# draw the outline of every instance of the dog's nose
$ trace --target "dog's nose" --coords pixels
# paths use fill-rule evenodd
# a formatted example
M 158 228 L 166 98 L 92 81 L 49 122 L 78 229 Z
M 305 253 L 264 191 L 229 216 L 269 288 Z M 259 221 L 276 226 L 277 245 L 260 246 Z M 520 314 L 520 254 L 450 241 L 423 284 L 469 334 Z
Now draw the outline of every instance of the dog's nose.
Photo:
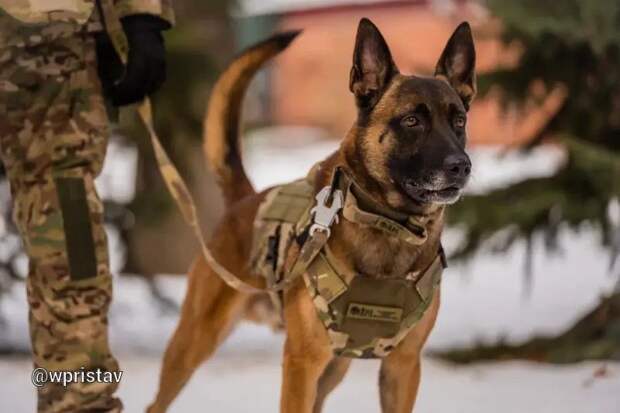
M 445 159 L 444 164 L 444 169 L 451 177 L 464 179 L 468 177 L 471 172 L 471 162 L 469 158 L 466 154 L 460 154 L 456 155 L 450 155 Z

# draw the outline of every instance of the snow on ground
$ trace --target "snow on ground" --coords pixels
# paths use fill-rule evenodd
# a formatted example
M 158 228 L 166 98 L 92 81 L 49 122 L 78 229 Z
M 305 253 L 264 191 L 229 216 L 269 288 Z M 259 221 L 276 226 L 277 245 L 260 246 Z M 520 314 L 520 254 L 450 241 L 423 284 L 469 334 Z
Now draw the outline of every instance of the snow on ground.
M 620 364 L 610 365 L 608 377 L 592 379 L 593 373 L 601 364 L 589 363 L 563 367 L 552 367 L 526 363 L 485 364 L 472 367 L 454 367 L 432 360 L 424 360 L 422 381 L 416 413 L 524 413 L 617 413 L 620 405 Z M 196 371 L 192 379 L 170 409 L 170 413 L 213 411 L 230 413 L 263 412 L 278 412 L 280 369 L 278 350 L 268 349 L 247 353 L 242 350 L 228 349 Z M 379 411 L 377 380 L 378 361 L 355 361 L 343 382 L 326 402 L 325 412 L 349 412 L 370 413 Z M 157 384 L 158 364 L 154 359 L 134 356 L 120 358 L 124 373 L 119 393 L 129 413 L 142 412 L 154 396 Z M 3 412 L 19 413 L 34 412 L 34 392 L 29 382 L 30 366 L 28 361 L 23 359 L 11 359 L 0 362 L 0 376 L 13 378 L 0 386 Z M 281 340 L 270 340 L 279 345 Z
M 600 295 L 611 290 L 615 281 L 607 272 L 608 255 L 598 247 L 597 233 L 585 227 L 580 233 L 564 230 L 560 236 L 564 254 L 548 257 L 541 248 L 535 248 L 533 286 L 530 296 L 525 294 L 522 279 L 524 264 L 524 246 L 520 243 L 506 255 L 494 256 L 483 251 L 466 265 L 452 265 L 445 273 L 442 289 L 442 304 L 437 325 L 429 340 L 429 348 L 443 348 L 506 337 L 514 343 L 537 334 L 552 334 L 563 330 L 595 303 Z M 432 360 L 425 360 L 418 412 L 510 412 L 617 413 L 620 409 L 620 363 L 610 363 L 608 376 L 592 380 L 593 373 L 602 363 L 587 363 L 562 367 L 518 362 L 494 363 L 458 368 Z M 195 412 L 198 407 L 227 412 L 277 412 L 280 377 L 280 357 L 283 337 L 262 327 L 244 324 L 229 339 L 207 365 L 200 368 L 174 406 L 171 412 Z M 110 333 L 113 350 L 118 356 L 125 371 L 119 392 L 130 412 L 141 412 L 155 392 L 162 353 L 177 321 L 177 314 L 159 308 L 142 279 L 123 277 L 116 279 L 114 300 L 110 316 Z M 303 175 L 312 164 L 335 148 L 333 141 L 320 141 L 303 148 L 296 137 L 316 135 L 313 131 L 282 129 L 254 134 L 247 149 L 247 168 L 259 188 Z M 542 150 L 526 158 L 511 156 L 496 160 L 497 149 L 474 152 L 475 177 L 469 191 L 476 192 L 529 176 L 549 174 L 561 161 L 561 152 Z M 355 363 L 343 384 L 327 403 L 326 411 L 377 412 L 377 361 L 360 361 Z M 28 358 L 2 357 L 0 361 L 0 377 L 6 378 L 0 385 L 0 411 L 17 413 L 34 411 L 34 391 L 28 380 L 31 368 Z M 4 314 L 6 325 L 1 331 L 0 344 L 26 349 L 28 344 L 25 290 L 17 285 L 12 294 L 0 300 L 0 314 Z M 163 293 L 179 304 L 184 296 L 185 278 L 177 276 L 159 276 L 157 282 Z M 444 241 L 449 250 L 458 241 L 458 232 L 453 230 L 445 234 Z

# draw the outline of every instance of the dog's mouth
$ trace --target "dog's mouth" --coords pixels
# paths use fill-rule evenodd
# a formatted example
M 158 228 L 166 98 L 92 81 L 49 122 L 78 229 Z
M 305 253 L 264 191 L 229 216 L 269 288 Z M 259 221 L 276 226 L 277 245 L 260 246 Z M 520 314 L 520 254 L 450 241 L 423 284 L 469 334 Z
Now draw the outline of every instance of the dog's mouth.
M 438 188 L 430 188 L 417 184 L 412 180 L 405 180 L 402 184 L 402 186 L 407 195 L 415 201 L 421 203 L 435 203 L 450 204 L 455 202 L 460 198 L 464 185 L 460 185 L 454 184 Z

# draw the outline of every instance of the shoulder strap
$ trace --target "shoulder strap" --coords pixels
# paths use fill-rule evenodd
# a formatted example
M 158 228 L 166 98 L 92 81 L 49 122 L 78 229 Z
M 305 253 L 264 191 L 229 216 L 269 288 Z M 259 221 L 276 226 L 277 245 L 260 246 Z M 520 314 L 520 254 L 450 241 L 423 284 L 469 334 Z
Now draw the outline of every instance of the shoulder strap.
M 364 211 L 359 208 L 355 197 L 349 189 L 345 199 L 345 203 L 343 211 L 343 216 L 348 220 L 363 225 L 370 226 L 385 232 L 402 240 L 413 245 L 421 245 L 426 241 L 427 237 L 426 230 L 422 227 L 418 227 L 419 231 L 415 232 L 395 221 L 384 216 Z
M 303 244 L 296 260 L 281 282 L 275 285 L 280 289 L 283 289 L 304 272 L 313 261 L 326 244 L 331 234 L 331 226 L 334 222 L 338 222 L 338 213 L 343 208 L 344 196 L 343 191 L 340 186 L 342 182 L 341 175 L 338 169 L 336 169 L 330 185 L 323 187 L 315 197 L 316 202 L 310 213 L 311 217 L 309 224 L 305 230 L 304 229 L 306 238 Z M 313 179 L 316 171 L 314 166 L 308 175 Z
M 344 218 L 351 222 L 362 225 L 369 226 L 387 233 L 413 245 L 421 245 L 427 240 L 427 234 L 425 228 L 419 220 L 417 216 L 409 215 L 393 210 L 386 206 L 378 204 L 375 200 L 356 184 L 353 178 L 339 168 L 337 169 L 343 176 L 345 198 L 343 213 Z

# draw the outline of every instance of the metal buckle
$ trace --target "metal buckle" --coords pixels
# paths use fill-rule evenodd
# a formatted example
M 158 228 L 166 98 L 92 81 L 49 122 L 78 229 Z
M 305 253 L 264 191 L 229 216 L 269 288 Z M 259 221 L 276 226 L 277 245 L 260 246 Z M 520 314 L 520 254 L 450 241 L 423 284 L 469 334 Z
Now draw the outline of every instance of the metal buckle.
M 333 192 L 332 201 L 331 205 L 329 207 L 326 205 L 326 201 L 330 195 L 331 191 L 331 186 L 326 186 L 315 197 L 317 204 L 312 208 L 310 212 L 313 216 L 313 224 L 310 226 L 309 233 L 311 237 L 316 231 L 322 231 L 326 232 L 329 238 L 331 232 L 330 227 L 334 222 L 339 223 L 338 214 L 339 210 L 343 208 L 343 195 L 341 190 L 337 189 Z

